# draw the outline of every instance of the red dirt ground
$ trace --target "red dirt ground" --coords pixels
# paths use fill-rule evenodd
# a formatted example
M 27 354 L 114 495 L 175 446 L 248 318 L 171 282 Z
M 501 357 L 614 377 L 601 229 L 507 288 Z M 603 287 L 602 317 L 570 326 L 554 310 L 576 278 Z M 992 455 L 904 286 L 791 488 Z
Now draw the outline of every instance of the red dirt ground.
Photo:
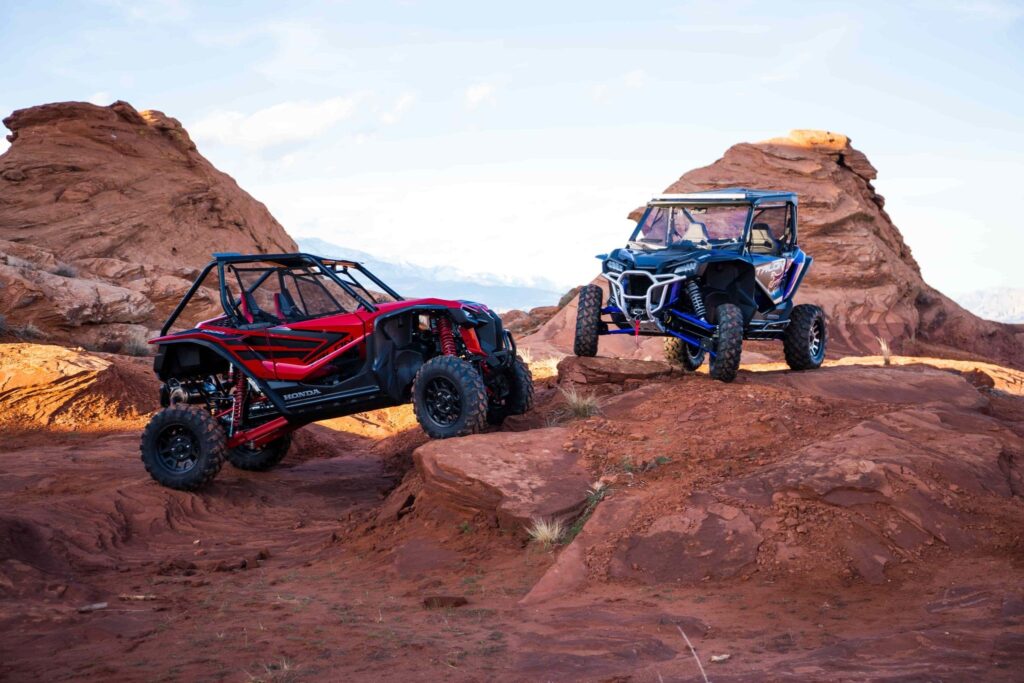
M 565 549 L 545 550 L 497 530 L 492 521 L 417 502 L 395 522 L 379 514 L 397 484 L 416 492 L 410 454 L 425 441 L 417 429 L 377 438 L 310 427 L 281 467 L 266 473 L 245 473 L 226 466 L 211 487 L 196 495 L 172 491 L 151 482 L 138 459 L 138 426 L 91 434 L 37 430 L 4 435 L 0 498 L 0 680 L 234 681 L 376 680 L 527 681 L 539 680 L 689 681 L 702 679 L 681 633 L 692 641 L 711 681 L 791 680 L 1019 680 L 1024 667 L 1024 512 L 1019 489 L 1009 495 L 957 489 L 956 510 L 975 542 L 968 549 L 936 541 L 896 560 L 871 584 L 842 545 L 855 514 L 849 509 L 786 498 L 762 506 L 768 516 L 798 520 L 804 531 L 766 531 L 754 567 L 731 577 L 669 583 L 622 576 L 630 567 L 615 569 L 621 541 L 643 535 L 653 522 L 688 507 L 694 494 L 711 491 L 736 497 L 735 482 L 766 480 L 797 451 L 860 433 L 865 423 L 908 406 L 863 394 L 871 375 L 858 384 L 838 368 L 819 371 L 827 391 L 791 385 L 793 374 L 744 372 L 728 386 L 701 376 L 679 376 L 603 399 L 602 416 L 569 423 L 571 442 L 597 477 L 613 480 L 610 497 L 636 510 L 622 527 L 600 530 L 599 510 L 584 532 L 587 582 L 581 587 L 529 607 L 518 604 Z M 939 412 L 1007 443 L 1009 468 L 1024 455 L 1012 450 L 1024 435 L 1024 399 L 985 389 L 969 395 L 954 386 Z M 564 408 L 553 379 L 538 382 L 539 409 L 529 417 L 510 420 L 507 429 L 528 430 L 558 419 Z M 425 597 L 465 598 L 464 606 L 426 609 Z M 776 550 L 795 537 L 803 552 L 784 562 Z M 79 608 L 104 601 L 107 608 L 83 612 Z M 913 377 L 890 375 L 895 386 Z

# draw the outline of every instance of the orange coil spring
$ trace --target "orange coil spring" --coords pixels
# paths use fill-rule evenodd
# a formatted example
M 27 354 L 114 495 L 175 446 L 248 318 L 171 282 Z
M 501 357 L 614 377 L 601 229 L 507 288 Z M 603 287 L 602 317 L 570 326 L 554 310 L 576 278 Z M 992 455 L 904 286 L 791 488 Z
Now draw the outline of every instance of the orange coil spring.
M 437 319 L 437 329 L 440 341 L 442 353 L 448 356 L 456 355 L 456 346 L 452 329 L 452 325 L 450 319 L 445 316 L 439 316 Z
M 238 430 L 241 425 L 245 400 L 246 386 L 246 379 L 243 373 L 236 370 L 237 377 L 233 393 L 234 397 L 232 408 L 232 421 L 231 423 L 232 433 Z

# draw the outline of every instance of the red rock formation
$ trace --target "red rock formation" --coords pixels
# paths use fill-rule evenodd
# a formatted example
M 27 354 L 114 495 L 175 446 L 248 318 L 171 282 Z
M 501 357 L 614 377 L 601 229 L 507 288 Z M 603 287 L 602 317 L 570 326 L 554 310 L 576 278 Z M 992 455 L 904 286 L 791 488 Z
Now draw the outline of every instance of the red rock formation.
M 106 107 L 68 101 L 20 110 L 4 119 L 12 146 L 0 159 L 0 282 L 6 287 L 0 310 L 13 326 L 31 323 L 54 338 L 97 343 L 100 339 L 136 336 L 157 327 L 213 251 L 274 252 L 296 250 L 296 245 L 268 211 L 225 174 L 213 167 L 198 151 L 179 121 L 155 111 L 139 112 L 123 101 Z
M 974 316 L 925 283 L 910 249 L 884 209 L 884 200 L 871 186 L 878 173 L 863 153 L 852 147 L 847 136 L 824 131 L 796 130 L 786 137 L 755 144 L 743 143 L 731 147 L 722 158 L 711 165 L 688 172 L 667 188 L 665 192 L 688 192 L 735 186 L 792 190 L 798 192 L 801 246 L 816 259 L 797 300 L 822 304 L 829 314 L 832 349 L 847 354 L 877 353 L 877 337 L 890 341 L 894 350 L 914 354 L 920 341 L 924 349 L 937 356 L 936 350 L 992 359 L 1019 367 L 1024 366 L 1024 326 L 993 323 Z
M 797 191 L 800 203 L 799 214 L 802 247 L 816 259 L 797 300 L 822 304 L 829 315 L 831 348 L 834 355 L 878 353 L 877 336 L 889 341 L 894 351 L 906 354 L 982 358 L 1024 368 L 1024 326 L 983 321 L 925 283 L 908 246 L 884 209 L 884 201 L 871 184 L 878 173 L 863 153 L 853 148 L 845 135 L 821 131 L 793 131 L 788 137 L 734 145 L 714 164 L 688 172 L 667 188 L 665 192 L 689 192 L 736 186 Z M 575 306 L 564 309 L 524 343 L 546 351 L 551 346 L 571 350 Z M 603 353 L 637 356 L 616 339 Z M 657 350 L 652 347 L 638 357 L 656 356 Z M 639 208 L 629 217 L 639 219 Z
M 141 426 L 147 414 L 157 408 L 156 383 L 148 363 L 141 359 L 133 359 L 104 354 L 97 355 L 49 345 L 13 343 L 0 345 L 0 427 L 11 432 L 43 428 L 52 431 L 107 431 Z

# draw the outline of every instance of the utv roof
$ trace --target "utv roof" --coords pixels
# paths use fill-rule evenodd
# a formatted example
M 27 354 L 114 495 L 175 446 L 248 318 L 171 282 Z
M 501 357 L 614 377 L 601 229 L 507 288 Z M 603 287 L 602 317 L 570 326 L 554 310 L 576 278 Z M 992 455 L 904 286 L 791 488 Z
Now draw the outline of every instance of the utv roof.
M 212 255 L 215 261 L 221 263 L 239 263 L 270 262 L 289 267 L 298 266 L 308 264 L 310 260 L 328 265 L 355 266 L 360 266 L 359 262 L 351 260 L 327 258 L 305 253 L 267 254 L 242 254 L 235 252 L 219 252 Z
M 739 187 L 735 188 L 725 188 L 701 192 L 668 194 L 664 194 L 653 197 L 648 204 L 695 203 L 751 203 L 756 204 L 768 201 L 779 202 L 783 201 L 797 203 L 797 194 L 792 192 L 767 190 L 758 190 Z

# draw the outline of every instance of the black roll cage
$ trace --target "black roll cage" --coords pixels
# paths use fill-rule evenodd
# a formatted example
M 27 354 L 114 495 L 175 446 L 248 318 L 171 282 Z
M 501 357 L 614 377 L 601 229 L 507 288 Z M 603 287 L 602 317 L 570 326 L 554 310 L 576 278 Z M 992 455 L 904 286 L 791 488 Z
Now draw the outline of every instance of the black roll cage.
M 786 192 L 751 191 L 740 188 L 723 188 L 720 192 L 744 193 L 745 199 L 719 199 L 709 192 L 707 197 L 688 199 L 678 199 L 667 197 L 652 199 L 647 205 L 629 239 L 633 242 L 639 237 L 640 231 L 650 212 L 655 208 L 678 207 L 682 209 L 717 206 L 747 206 L 748 210 L 741 242 L 745 254 L 749 244 L 751 228 L 755 213 L 760 209 L 772 208 L 781 205 L 788 206 L 791 235 L 790 246 L 798 247 L 798 202 L 795 194 Z
M 353 278 L 348 282 L 339 277 L 337 269 L 341 267 L 343 273 L 347 275 L 349 268 L 353 268 L 368 278 L 371 282 L 397 301 L 403 301 L 403 297 L 358 262 L 325 258 L 303 253 L 289 254 L 250 255 L 232 254 L 214 254 L 214 260 L 206 265 L 161 328 L 160 336 L 166 336 L 169 330 L 215 266 L 218 272 L 219 292 L 222 308 L 226 314 L 241 317 L 239 309 L 229 297 L 226 284 L 225 265 L 268 262 L 287 267 L 316 266 L 337 284 L 367 311 L 376 313 L 377 307 L 372 301 L 368 291 Z M 246 289 L 239 277 L 239 285 L 243 295 L 250 294 L 275 272 L 280 273 L 277 269 L 266 269 L 265 273 Z M 366 296 L 361 295 L 353 285 L 357 286 Z M 328 296 L 337 303 L 328 291 Z M 344 309 L 339 305 L 339 311 Z

